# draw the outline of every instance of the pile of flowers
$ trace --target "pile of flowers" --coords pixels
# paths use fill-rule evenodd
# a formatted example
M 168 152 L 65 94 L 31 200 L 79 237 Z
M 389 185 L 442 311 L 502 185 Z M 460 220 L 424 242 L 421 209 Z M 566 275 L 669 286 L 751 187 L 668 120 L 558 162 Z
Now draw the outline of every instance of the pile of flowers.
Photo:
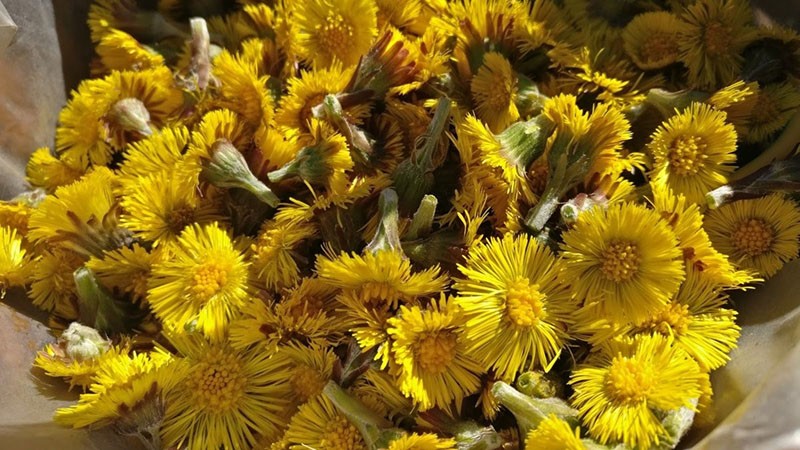
M 56 341 L 37 353 L 34 366 L 81 393 L 75 405 L 57 410 L 54 421 L 71 427 L 111 427 L 120 434 L 136 436 L 151 449 L 434 450 L 672 448 L 694 422 L 712 422 L 710 372 L 725 365 L 741 331 L 726 293 L 768 279 L 798 253 L 800 164 L 793 154 L 800 126 L 800 35 L 781 26 L 756 27 L 749 4 L 742 0 L 371 0 L 179 1 L 96 0 L 87 19 L 96 53 L 91 78 L 78 85 L 59 117 L 54 146 L 33 152 L 26 171 L 31 190 L 0 206 L 0 285 L 25 288 L 32 303 L 48 312 Z

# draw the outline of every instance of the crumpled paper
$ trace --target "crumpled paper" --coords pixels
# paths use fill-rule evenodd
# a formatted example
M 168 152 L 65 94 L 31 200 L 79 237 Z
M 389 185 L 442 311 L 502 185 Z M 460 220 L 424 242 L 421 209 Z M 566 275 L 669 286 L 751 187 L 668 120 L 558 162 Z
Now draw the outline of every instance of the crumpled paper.
M 741 338 L 729 364 L 713 374 L 716 422 L 708 428 L 692 430 L 679 447 L 694 450 L 762 449 L 767 450 L 800 449 L 800 295 L 800 260 L 788 265 L 775 277 L 754 290 L 733 295 L 735 307 L 740 311 Z M 68 90 L 87 74 L 91 49 L 85 24 L 89 0 L 56 0 L 52 1 L 0 0 L 0 198 L 7 199 L 24 190 L 24 169 L 27 158 L 39 146 L 52 146 L 58 113 L 65 103 Z M 116 436 L 107 430 L 92 432 L 62 428 L 52 422 L 53 410 L 74 403 L 79 393 L 68 391 L 31 366 L 36 350 L 54 340 L 43 323 L 45 316 L 29 304 L 23 291 L 10 291 L 0 304 L 0 372 L 4 381 L 0 384 L 0 446 L 5 450 L 25 450 L 42 448 L 115 450 L 140 448 L 137 442 Z M 793 10 L 792 0 L 784 6 Z

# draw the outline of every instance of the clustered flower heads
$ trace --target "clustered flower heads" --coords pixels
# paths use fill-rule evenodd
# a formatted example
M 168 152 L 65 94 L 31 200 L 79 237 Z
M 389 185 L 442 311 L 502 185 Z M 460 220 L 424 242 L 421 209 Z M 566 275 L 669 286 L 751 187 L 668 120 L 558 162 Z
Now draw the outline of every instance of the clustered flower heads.
M 71 427 L 109 427 L 121 434 L 139 437 L 150 449 L 372 450 L 673 448 L 693 421 L 712 413 L 709 372 L 726 364 L 740 334 L 726 292 L 746 288 L 771 276 L 798 254 L 800 162 L 792 153 L 800 128 L 800 36 L 790 29 L 757 27 L 744 0 L 561 0 L 384 0 L 172 1 L 96 0 L 87 20 L 96 52 L 92 75 L 75 89 L 59 118 L 54 147 L 36 150 L 26 167 L 30 191 L 0 205 L 0 288 L 24 287 L 34 305 L 48 312 L 57 341 L 38 352 L 34 365 L 82 392 L 76 404 L 56 411 L 55 421 Z

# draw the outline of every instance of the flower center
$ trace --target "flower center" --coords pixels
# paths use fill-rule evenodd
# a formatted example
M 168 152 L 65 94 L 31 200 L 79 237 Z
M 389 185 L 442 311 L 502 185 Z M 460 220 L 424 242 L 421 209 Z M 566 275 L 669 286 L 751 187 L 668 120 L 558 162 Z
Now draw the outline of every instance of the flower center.
M 324 305 L 321 298 L 313 296 L 306 296 L 292 302 L 288 309 L 289 315 L 296 318 L 311 317 L 315 316 L 324 311 Z
M 778 105 L 771 96 L 762 91 L 758 95 L 757 99 L 750 117 L 752 122 L 759 124 L 767 124 L 776 120 L 779 116 L 781 112 Z
M 341 416 L 338 416 L 326 424 L 324 432 L 320 440 L 320 450 L 366 450 L 366 446 L 360 433 L 347 419 Z
M 774 233 L 769 225 L 764 220 L 752 218 L 739 223 L 732 235 L 733 244 L 736 249 L 750 257 L 758 256 L 769 251 L 774 240 Z
M 221 291 L 227 282 L 228 278 L 228 271 L 218 263 L 212 261 L 203 264 L 196 268 L 193 277 L 193 282 L 192 291 L 195 296 L 202 301 L 206 301 Z
M 537 325 L 540 320 L 546 317 L 543 300 L 545 299 L 545 295 L 538 290 L 538 284 L 531 285 L 529 279 L 525 277 L 520 277 L 508 286 L 506 294 L 506 311 L 508 316 L 512 323 L 520 327 L 529 327 Z
M 324 23 L 314 26 L 317 32 L 319 42 L 324 45 L 330 54 L 336 57 L 341 61 L 346 63 L 348 61 L 343 57 L 347 54 L 353 40 L 354 30 L 352 26 L 346 21 L 342 15 L 334 12 L 329 12 Z
M 680 136 L 673 141 L 669 151 L 668 159 L 674 173 L 680 176 L 693 175 L 697 174 L 705 165 L 705 161 L 708 157 L 706 150 L 707 145 L 702 137 L 696 136 Z
M 636 243 L 628 241 L 612 241 L 608 247 L 602 253 L 602 264 L 601 269 L 606 278 L 611 281 L 618 282 L 626 281 L 632 278 L 638 270 L 641 259 Z
M 621 403 L 635 403 L 640 402 L 646 399 L 651 389 L 655 387 L 657 376 L 652 366 L 641 361 L 635 361 L 629 358 L 619 356 L 614 358 L 606 376 L 605 383 L 606 388 L 612 397 Z
M 225 412 L 235 408 L 240 397 L 244 394 L 246 378 L 241 372 L 241 366 L 235 355 L 231 354 L 227 349 L 211 349 L 201 362 L 196 364 L 186 382 L 195 404 L 202 409 L 216 413 Z
M 147 298 L 148 284 L 149 276 L 149 272 L 145 271 L 141 271 L 136 273 L 132 275 L 131 284 L 125 289 L 129 292 L 135 296 L 136 298 L 143 299 Z
M 505 77 L 501 71 L 492 71 L 485 66 L 479 70 L 472 88 L 474 92 L 473 95 L 476 101 L 482 104 L 484 108 L 499 112 L 507 109 L 511 103 L 513 98 L 513 80 Z
M 676 41 L 673 37 L 665 33 L 654 33 L 643 43 L 640 54 L 643 59 L 649 62 L 660 62 L 675 59 L 679 51 Z
M 680 335 L 685 334 L 691 321 L 691 317 L 688 305 L 676 303 L 671 303 L 661 311 L 654 315 L 640 326 L 642 329 L 654 331 L 666 336 L 673 334 Z
M 194 209 L 188 206 L 182 206 L 169 211 L 165 220 L 169 230 L 174 233 L 179 233 L 188 225 L 195 221 Z
M 326 382 L 322 375 L 316 370 L 304 364 L 299 364 L 292 372 L 290 381 L 293 391 L 302 402 L 305 402 L 322 392 Z
M 704 39 L 706 54 L 712 57 L 727 54 L 730 52 L 731 37 L 731 29 L 718 22 L 712 22 L 706 26 L 704 33 Z
M 414 349 L 415 358 L 418 362 L 421 368 L 426 372 L 434 374 L 439 374 L 444 372 L 453 360 L 455 358 L 457 342 L 457 337 L 455 333 L 449 330 L 443 330 L 430 333 L 418 340 Z

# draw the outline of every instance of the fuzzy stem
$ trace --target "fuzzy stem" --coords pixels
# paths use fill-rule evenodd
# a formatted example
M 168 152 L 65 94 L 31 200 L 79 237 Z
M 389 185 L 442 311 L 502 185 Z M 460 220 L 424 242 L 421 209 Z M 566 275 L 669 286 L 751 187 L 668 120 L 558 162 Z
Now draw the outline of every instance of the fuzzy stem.
M 402 253 L 402 247 L 399 235 L 398 216 L 398 197 L 394 189 L 389 188 L 382 191 L 379 200 L 379 206 L 381 219 L 374 237 L 366 247 L 365 251 L 373 253 L 383 250 L 394 250 Z
M 432 195 L 425 195 L 422 200 L 419 207 L 413 217 L 408 231 L 404 237 L 408 240 L 414 240 L 420 237 L 427 236 L 431 231 L 438 201 L 436 197 Z
M 443 97 L 438 100 L 436 109 L 432 120 L 428 127 L 424 136 L 424 142 L 421 147 L 415 150 L 413 156 L 418 165 L 428 170 L 432 170 L 431 164 L 433 152 L 438 145 L 441 135 L 445 128 L 449 123 L 451 103 L 449 98 Z
M 196 17 L 190 19 L 190 24 L 192 36 L 191 47 L 191 66 L 193 71 L 197 76 L 197 88 L 204 91 L 208 85 L 210 77 L 210 67 L 211 67 L 209 50 L 210 46 L 210 39 L 206 21 L 202 18 Z

